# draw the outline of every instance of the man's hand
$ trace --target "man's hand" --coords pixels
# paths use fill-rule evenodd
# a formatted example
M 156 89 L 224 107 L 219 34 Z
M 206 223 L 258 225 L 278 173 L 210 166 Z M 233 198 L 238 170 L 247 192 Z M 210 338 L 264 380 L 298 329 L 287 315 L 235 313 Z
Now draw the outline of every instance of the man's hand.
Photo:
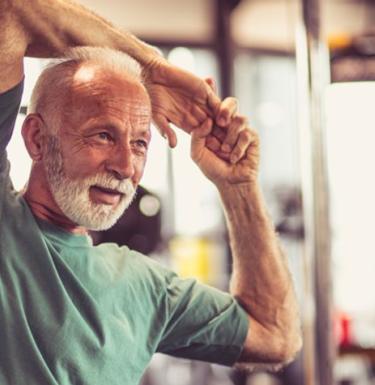
M 192 132 L 191 149 L 191 154 L 192 158 L 206 176 L 217 185 L 228 183 L 233 184 L 255 182 L 257 178 L 259 161 L 259 139 L 257 133 L 253 130 L 249 128 L 246 117 L 239 115 L 229 116 L 229 122 L 226 126 L 222 127 L 215 125 L 211 119 L 207 119 L 197 128 Z
M 178 68 L 170 64 L 161 57 L 145 68 L 146 86 L 151 99 L 153 112 L 153 119 L 161 134 L 167 138 L 170 146 L 174 148 L 177 142 L 176 135 L 170 125 L 171 123 L 190 133 L 204 121 L 209 117 L 214 119 L 220 107 L 220 100 L 216 95 L 209 83 L 199 78 L 188 72 Z

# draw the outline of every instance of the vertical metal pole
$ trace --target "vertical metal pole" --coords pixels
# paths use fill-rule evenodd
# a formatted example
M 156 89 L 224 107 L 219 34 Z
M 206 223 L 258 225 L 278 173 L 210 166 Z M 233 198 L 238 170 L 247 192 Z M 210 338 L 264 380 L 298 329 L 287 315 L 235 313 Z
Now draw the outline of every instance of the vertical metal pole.
M 324 92 L 329 80 L 329 55 L 320 35 L 320 0 L 300 0 L 301 10 L 301 20 L 297 33 L 297 43 L 296 52 L 299 92 L 299 118 L 301 145 L 302 181 L 306 235 L 306 246 L 305 250 L 307 289 L 305 324 L 306 385 L 332 385 L 334 381 L 333 376 L 334 348 L 332 328 L 331 252 L 330 247 L 329 198 L 328 188 L 324 124 Z
M 219 63 L 219 67 L 221 86 L 221 97 L 224 98 L 233 95 L 233 43 L 231 35 L 230 16 L 234 6 L 233 1 L 223 0 L 216 0 L 216 50 Z
M 162 229 L 164 237 L 168 240 L 176 235 L 176 201 L 175 184 L 173 168 L 173 156 L 171 148 L 168 147 L 166 150 L 167 152 L 167 178 L 168 194 L 167 192 L 168 206 L 164 210 L 164 215 L 165 219 L 164 221 L 164 225 Z

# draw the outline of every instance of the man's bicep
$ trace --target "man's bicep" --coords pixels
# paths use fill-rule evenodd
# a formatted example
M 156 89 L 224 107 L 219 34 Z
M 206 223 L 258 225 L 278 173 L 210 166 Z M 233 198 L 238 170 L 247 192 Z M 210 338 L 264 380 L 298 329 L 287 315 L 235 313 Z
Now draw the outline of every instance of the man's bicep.
M 158 351 L 175 356 L 217 363 L 230 366 L 238 360 L 246 335 L 248 327 L 248 316 L 232 296 L 208 286 L 200 284 L 192 280 L 182 280 L 176 276 L 171 281 L 168 287 L 169 317 L 163 335 L 158 347 Z

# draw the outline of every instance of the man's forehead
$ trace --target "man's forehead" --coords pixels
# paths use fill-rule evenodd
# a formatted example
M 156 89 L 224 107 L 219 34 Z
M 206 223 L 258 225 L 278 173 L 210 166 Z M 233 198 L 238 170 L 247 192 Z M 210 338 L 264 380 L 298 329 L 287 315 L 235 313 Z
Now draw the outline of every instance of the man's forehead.
M 145 88 L 140 82 L 125 75 L 107 72 L 103 72 L 103 69 L 90 65 L 84 65 L 79 68 L 74 75 L 71 88 L 66 103 L 66 107 L 71 115 L 83 110 L 100 113 L 104 110 L 119 112 L 130 113 L 134 116 L 142 116 L 150 118 L 151 112 L 151 105 L 149 97 Z
M 105 97 L 105 95 L 123 97 L 127 96 L 128 100 L 136 99 L 150 105 L 149 97 L 146 90 L 141 81 L 124 72 L 115 71 L 101 66 L 96 63 L 86 62 L 88 63 L 82 63 L 77 69 L 73 76 L 71 90 L 73 98 L 96 96 L 101 96 Z

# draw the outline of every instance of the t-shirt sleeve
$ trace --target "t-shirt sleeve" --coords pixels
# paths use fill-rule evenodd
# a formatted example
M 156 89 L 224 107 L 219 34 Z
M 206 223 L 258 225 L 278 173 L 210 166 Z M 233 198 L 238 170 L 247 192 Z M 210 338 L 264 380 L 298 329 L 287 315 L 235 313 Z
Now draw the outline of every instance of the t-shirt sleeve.
M 5 194 L 10 185 L 9 174 L 9 164 L 6 153 L 6 147 L 11 139 L 22 96 L 23 88 L 23 80 L 19 84 L 4 93 L 0 94 L 0 216 L 1 214 L 2 206 Z
M 168 320 L 161 340 L 158 347 L 157 351 L 179 357 L 200 360 L 228 366 L 232 366 L 239 359 L 249 327 L 248 315 L 230 294 L 220 291 L 216 289 L 199 283 L 192 279 L 182 279 L 171 273 L 167 288 L 167 298 Z
M 19 84 L 4 93 L 0 94 L 0 153 L 3 158 L 6 147 L 10 140 L 13 132 L 14 126 L 18 112 L 22 96 L 23 88 L 23 80 Z

